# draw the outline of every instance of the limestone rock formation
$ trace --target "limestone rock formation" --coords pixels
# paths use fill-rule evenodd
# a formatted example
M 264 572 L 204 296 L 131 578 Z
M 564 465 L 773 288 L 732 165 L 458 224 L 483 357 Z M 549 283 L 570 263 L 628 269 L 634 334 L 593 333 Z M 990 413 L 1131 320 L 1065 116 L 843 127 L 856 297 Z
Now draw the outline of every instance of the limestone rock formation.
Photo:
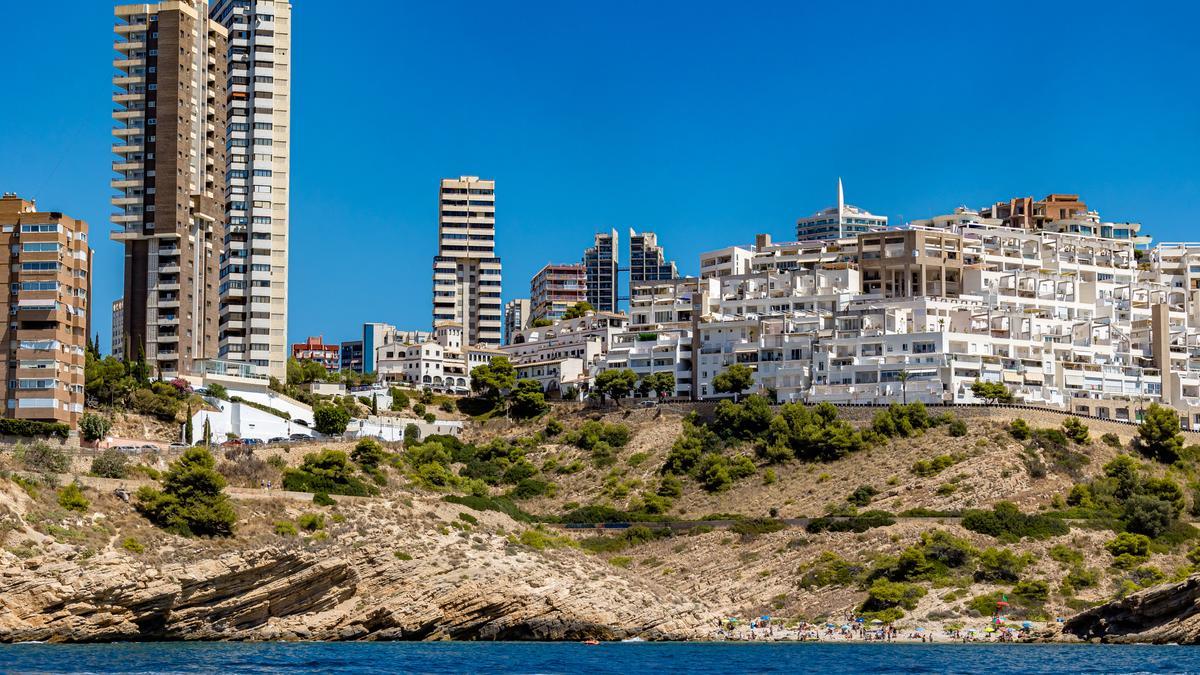
M 1169 643 L 1192 644 L 1200 642 L 1200 575 L 1192 575 L 1183 582 L 1157 586 L 1087 610 L 1069 619 L 1063 627 L 1063 633 L 1087 640 L 1121 643 Z

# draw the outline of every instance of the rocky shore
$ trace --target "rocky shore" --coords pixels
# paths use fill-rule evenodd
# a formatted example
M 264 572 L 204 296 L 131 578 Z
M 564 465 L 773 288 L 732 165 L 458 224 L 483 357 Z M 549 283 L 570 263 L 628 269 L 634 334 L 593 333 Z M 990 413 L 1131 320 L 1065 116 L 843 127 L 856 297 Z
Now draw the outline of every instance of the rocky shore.
M 0 641 L 94 642 L 128 640 L 560 640 L 641 638 L 675 640 L 703 638 L 717 617 L 684 598 L 575 550 L 537 551 L 501 534 L 506 516 L 479 512 L 479 526 L 470 530 L 446 527 L 459 516 L 459 508 L 437 502 L 419 504 L 420 514 L 400 504 L 380 505 L 361 512 L 326 541 L 298 541 L 294 546 L 269 546 L 205 555 L 200 542 L 147 559 L 112 550 L 83 559 L 69 546 L 51 543 L 26 559 L 0 550 Z

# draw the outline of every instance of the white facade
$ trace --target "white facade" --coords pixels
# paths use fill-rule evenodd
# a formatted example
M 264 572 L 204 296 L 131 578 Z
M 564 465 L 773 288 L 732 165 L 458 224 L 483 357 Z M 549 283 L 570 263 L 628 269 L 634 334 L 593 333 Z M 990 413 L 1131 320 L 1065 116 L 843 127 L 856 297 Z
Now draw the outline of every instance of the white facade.
M 442 179 L 439 192 L 439 247 L 433 268 L 433 324 L 449 321 L 462 325 L 465 343 L 499 346 L 502 342 L 503 312 L 501 297 L 502 265 L 495 252 L 495 182 L 472 176 L 464 176 L 457 179 Z
M 221 268 L 219 358 L 249 362 L 266 374 L 284 380 L 288 355 L 287 331 L 288 301 L 291 43 L 291 4 L 285 0 L 215 0 L 209 15 L 228 30 L 227 76 L 230 101 L 227 109 L 226 236 Z

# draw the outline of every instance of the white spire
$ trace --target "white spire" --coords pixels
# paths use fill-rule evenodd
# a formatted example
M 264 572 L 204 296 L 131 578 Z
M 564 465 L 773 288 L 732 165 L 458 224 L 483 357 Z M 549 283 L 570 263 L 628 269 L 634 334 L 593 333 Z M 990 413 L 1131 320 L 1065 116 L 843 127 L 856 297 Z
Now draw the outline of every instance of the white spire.
M 838 196 L 837 205 L 839 224 L 840 225 L 844 210 L 844 194 L 842 180 L 839 175 L 838 182 Z

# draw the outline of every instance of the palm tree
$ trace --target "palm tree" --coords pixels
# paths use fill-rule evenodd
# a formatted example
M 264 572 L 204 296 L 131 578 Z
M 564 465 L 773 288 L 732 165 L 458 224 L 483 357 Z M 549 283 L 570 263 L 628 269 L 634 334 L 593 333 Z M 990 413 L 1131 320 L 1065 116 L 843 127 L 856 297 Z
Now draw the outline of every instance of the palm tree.
M 901 370 L 898 375 L 898 380 L 901 384 L 902 388 L 902 403 L 907 406 L 907 390 L 906 383 L 909 378 L 909 374 L 907 370 Z

